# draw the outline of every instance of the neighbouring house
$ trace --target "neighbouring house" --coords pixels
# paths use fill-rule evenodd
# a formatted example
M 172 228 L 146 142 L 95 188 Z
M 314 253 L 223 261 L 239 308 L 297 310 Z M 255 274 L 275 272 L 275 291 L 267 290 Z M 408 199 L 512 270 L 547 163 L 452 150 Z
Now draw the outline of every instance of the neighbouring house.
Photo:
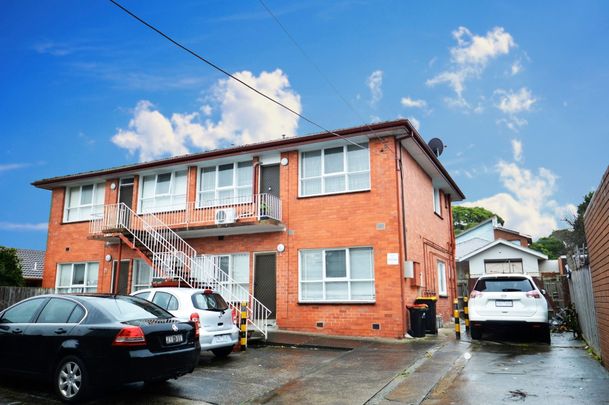
M 548 260 L 548 256 L 528 247 L 532 242 L 531 237 L 514 230 L 507 229 L 499 224 L 495 216 L 465 231 L 456 236 L 456 255 L 459 290 L 462 295 L 467 295 L 476 279 L 484 274 L 495 273 L 523 273 L 541 279 L 543 275 L 560 275 L 560 260 Z
M 609 166 L 599 186 L 595 192 L 587 208 L 584 218 L 585 231 L 588 249 L 589 266 L 592 284 L 593 300 L 596 311 L 596 322 L 601 354 L 604 366 L 609 369 L 609 250 Z
M 42 286 L 45 257 L 45 250 L 21 249 L 16 249 L 16 253 L 21 263 L 22 269 L 22 275 L 26 286 L 31 287 L 40 287 Z
M 247 301 L 249 328 L 264 333 L 273 322 L 281 329 L 347 335 L 404 338 L 409 325 L 405 308 L 421 295 L 438 296 L 437 313 L 447 322 L 450 318 L 452 301 L 457 294 L 451 204 L 465 197 L 443 165 L 407 119 L 265 142 L 35 181 L 34 186 L 52 191 L 47 251 L 43 285 L 61 292 L 90 291 L 128 293 L 153 285 L 182 285 L 217 289 L 232 303 Z

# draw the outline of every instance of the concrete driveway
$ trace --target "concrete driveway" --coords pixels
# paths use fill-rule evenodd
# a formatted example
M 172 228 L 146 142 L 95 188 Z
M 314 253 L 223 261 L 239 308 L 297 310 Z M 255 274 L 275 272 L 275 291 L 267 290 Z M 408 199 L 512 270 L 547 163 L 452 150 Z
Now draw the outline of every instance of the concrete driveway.
M 132 384 L 100 392 L 92 404 L 182 404 L 203 403 L 226 404 L 393 404 L 500 404 L 509 403 L 596 404 L 609 403 L 609 374 L 584 349 L 582 341 L 572 341 L 569 335 L 554 335 L 552 346 L 525 341 L 506 341 L 499 337 L 489 336 L 487 341 L 470 343 L 465 335 L 461 341 L 455 341 L 451 330 L 443 329 L 438 336 L 406 341 L 357 340 L 284 333 L 277 334 L 271 338 L 271 345 L 251 347 L 244 353 L 234 353 L 227 359 L 219 360 L 208 354 L 203 354 L 199 367 L 191 374 L 158 386 Z M 49 387 L 44 384 L 3 377 L 0 381 L 0 403 L 57 403 Z

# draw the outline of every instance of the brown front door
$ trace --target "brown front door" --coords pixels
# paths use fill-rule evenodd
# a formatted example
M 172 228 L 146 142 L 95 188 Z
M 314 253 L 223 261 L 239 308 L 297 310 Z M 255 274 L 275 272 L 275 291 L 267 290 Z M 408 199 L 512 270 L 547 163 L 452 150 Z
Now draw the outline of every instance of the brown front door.
M 112 278 L 112 293 L 116 294 L 129 295 L 129 284 L 130 260 L 122 260 L 121 262 L 120 269 L 117 275 L 117 261 L 114 261 L 113 265 Z

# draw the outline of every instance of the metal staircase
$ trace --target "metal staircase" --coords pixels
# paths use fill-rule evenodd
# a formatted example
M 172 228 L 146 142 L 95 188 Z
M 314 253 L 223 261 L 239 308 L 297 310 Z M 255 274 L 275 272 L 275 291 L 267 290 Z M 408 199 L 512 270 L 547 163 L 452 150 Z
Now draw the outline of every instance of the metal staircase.
M 215 259 L 202 254 L 198 256 L 194 249 L 188 243 L 156 216 L 152 214 L 138 215 L 123 203 L 109 205 L 105 205 L 103 214 L 90 222 L 90 234 L 99 237 L 117 236 L 131 247 L 139 251 L 152 268 L 154 277 L 175 280 L 182 286 L 203 289 L 211 289 L 220 293 L 228 303 L 231 308 L 240 311 L 240 302 L 247 301 L 247 324 L 267 338 L 268 330 L 268 318 L 271 311 L 258 300 L 245 288 L 233 279 L 219 267 Z

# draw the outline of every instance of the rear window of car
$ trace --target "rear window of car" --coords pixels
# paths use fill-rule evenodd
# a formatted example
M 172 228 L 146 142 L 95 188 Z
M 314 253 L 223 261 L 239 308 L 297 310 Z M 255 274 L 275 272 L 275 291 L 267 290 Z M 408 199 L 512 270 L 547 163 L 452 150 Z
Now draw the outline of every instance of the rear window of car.
M 228 309 L 228 305 L 221 295 L 214 293 L 196 293 L 192 295 L 192 301 L 195 308 L 202 310 L 223 311 Z
M 95 305 L 108 314 L 114 319 L 122 322 L 134 320 L 156 318 L 171 318 L 172 316 L 169 312 L 150 302 L 136 297 L 122 296 L 114 297 L 102 297 L 95 299 Z
M 491 278 L 479 279 L 475 285 L 474 290 L 482 292 L 528 292 L 535 289 L 529 279 L 525 278 L 501 277 Z

